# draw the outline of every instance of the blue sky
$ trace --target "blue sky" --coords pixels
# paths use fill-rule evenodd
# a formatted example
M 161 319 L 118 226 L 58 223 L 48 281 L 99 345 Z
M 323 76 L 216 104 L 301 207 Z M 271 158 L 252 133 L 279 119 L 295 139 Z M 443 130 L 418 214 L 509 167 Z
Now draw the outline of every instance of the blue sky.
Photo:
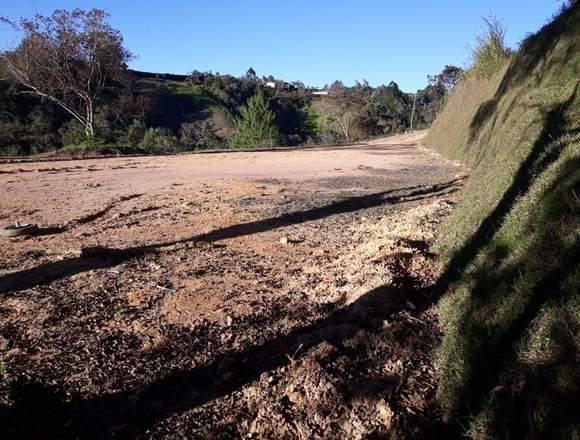
M 426 85 L 426 75 L 438 73 L 445 64 L 465 65 L 469 57 L 468 46 L 473 43 L 475 34 L 482 30 L 482 17 L 492 12 L 508 25 L 507 40 L 513 48 L 529 32 L 533 32 L 546 22 L 561 5 L 561 1 L 553 0 L 297 0 L 290 1 L 272 0 L 141 0 L 1 0 L 0 15 L 13 19 L 38 13 L 47 14 L 56 9 L 89 8 L 98 7 L 111 13 L 110 23 L 124 34 L 126 47 L 138 56 L 130 65 L 134 69 L 157 72 L 188 73 L 193 69 L 241 75 L 251 66 L 261 75 L 272 75 L 289 81 L 300 80 L 311 86 L 320 86 L 338 79 L 349 85 L 366 78 L 373 86 L 395 80 L 404 91 L 413 91 Z M 7 48 L 19 41 L 18 35 L 4 26 L 0 28 L 0 48 Z

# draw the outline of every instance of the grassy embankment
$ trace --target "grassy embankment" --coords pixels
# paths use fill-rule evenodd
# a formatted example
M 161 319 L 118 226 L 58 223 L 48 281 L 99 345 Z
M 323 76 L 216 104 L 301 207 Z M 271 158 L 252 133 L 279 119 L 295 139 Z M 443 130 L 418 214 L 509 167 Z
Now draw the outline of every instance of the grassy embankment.
M 439 398 L 449 417 L 457 421 L 475 438 L 580 438 L 580 220 L 580 3 L 574 3 L 538 32 L 527 39 L 516 53 L 494 71 L 478 72 L 472 69 L 456 88 L 442 113 L 433 125 L 425 143 L 450 157 L 466 161 L 473 170 L 456 210 L 443 227 L 439 246 L 444 256 L 441 283 L 445 290 L 440 309 L 446 335 L 439 353 L 438 365 L 440 375 Z

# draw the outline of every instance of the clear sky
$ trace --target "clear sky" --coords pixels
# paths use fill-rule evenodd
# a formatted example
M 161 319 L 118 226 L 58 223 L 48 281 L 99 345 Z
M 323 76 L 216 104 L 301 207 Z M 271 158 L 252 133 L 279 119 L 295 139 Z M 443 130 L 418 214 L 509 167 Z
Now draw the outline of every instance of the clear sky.
M 53 9 L 100 8 L 110 12 L 110 23 L 124 34 L 126 47 L 138 56 L 129 66 L 135 69 L 155 72 L 188 73 L 193 69 L 241 75 L 252 65 L 259 76 L 270 75 L 290 81 L 299 80 L 311 86 L 320 86 L 338 79 L 349 85 L 364 78 L 374 85 L 396 81 L 404 91 L 411 92 L 426 85 L 426 75 L 438 73 L 446 63 L 464 66 L 469 57 L 468 45 L 473 44 L 475 34 L 482 30 L 482 18 L 491 12 L 503 20 L 508 27 L 507 41 L 513 48 L 529 32 L 533 32 L 546 22 L 562 3 L 556 0 L 382 0 L 182 0 L 0 0 L 0 15 L 14 19 L 36 13 L 49 14 Z M 18 35 L 4 26 L 0 28 L 0 48 L 8 48 L 19 41 Z

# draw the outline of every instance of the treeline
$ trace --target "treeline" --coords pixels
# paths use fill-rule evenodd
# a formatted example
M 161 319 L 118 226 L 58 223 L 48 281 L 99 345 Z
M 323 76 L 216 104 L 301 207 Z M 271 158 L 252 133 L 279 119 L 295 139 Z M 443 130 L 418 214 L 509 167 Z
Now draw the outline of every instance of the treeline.
M 95 137 L 88 142 L 83 126 L 54 103 L 27 95 L 20 95 L 7 79 L 0 81 L 0 152 L 4 155 L 38 154 L 68 147 L 111 145 L 117 147 L 131 147 L 154 153 L 173 152 L 212 148 L 243 147 L 235 137 L 237 120 L 243 115 L 251 97 L 261 94 L 266 106 L 266 115 L 271 115 L 271 125 L 265 130 L 274 133 L 270 138 L 245 145 L 250 146 L 321 144 L 356 140 L 374 136 L 391 134 L 409 130 L 414 96 L 401 91 L 396 83 L 371 88 L 365 81 L 349 88 L 337 82 L 328 87 L 330 95 L 316 96 L 308 89 L 280 90 L 265 87 L 262 81 L 244 77 L 238 78 L 228 75 L 202 74 L 195 73 L 184 82 L 144 79 L 132 74 L 124 83 L 111 86 L 109 97 L 95 112 Z M 417 93 L 414 127 L 418 129 L 428 127 L 440 110 L 446 90 L 438 85 L 430 85 Z
M 270 76 L 259 78 L 251 67 L 243 77 L 193 71 L 189 76 L 129 71 L 126 66 L 132 55 L 122 46 L 122 36 L 105 22 L 107 14 L 100 10 L 57 11 L 50 17 L 23 19 L 17 24 L 25 35 L 19 47 L 0 55 L 0 155 L 26 155 L 50 152 L 66 147 L 109 147 L 153 153 L 169 153 L 214 148 L 246 148 L 279 145 L 286 146 L 334 143 L 400 132 L 410 129 L 413 116 L 413 128 L 427 128 L 440 110 L 450 84 L 461 70 L 450 66 L 440 74 L 429 78 L 429 85 L 415 95 L 402 92 L 395 82 L 373 88 L 365 81 L 348 87 L 337 81 L 319 91 L 309 89 L 299 82 L 289 84 Z M 86 55 L 85 47 L 95 47 L 95 53 Z M 85 90 L 85 83 L 100 85 Z M 101 63 L 94 63 L 101 56 Z

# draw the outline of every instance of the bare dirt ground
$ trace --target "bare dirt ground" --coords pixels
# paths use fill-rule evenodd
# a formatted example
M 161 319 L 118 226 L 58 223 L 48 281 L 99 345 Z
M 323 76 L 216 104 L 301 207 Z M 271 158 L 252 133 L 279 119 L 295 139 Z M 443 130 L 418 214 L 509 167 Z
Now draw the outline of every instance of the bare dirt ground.
M 29 163 L 0 164 L 0 222 L 33 221 L 41 226 L 38 236 L 1 240 L 0 279 L 0 422 L 2 438 L 242 438 L 313 439 L 414 438 L 439 434 L 444 430 L 434 401 L 435 377 L 432 353 L 440 338 L 431 288 L 437 276 L 431 246 L 438 222 L 450 212 L 466 170 L 417 145 L 424 132 L 348 146 L 291 151 L 247 152 Z

